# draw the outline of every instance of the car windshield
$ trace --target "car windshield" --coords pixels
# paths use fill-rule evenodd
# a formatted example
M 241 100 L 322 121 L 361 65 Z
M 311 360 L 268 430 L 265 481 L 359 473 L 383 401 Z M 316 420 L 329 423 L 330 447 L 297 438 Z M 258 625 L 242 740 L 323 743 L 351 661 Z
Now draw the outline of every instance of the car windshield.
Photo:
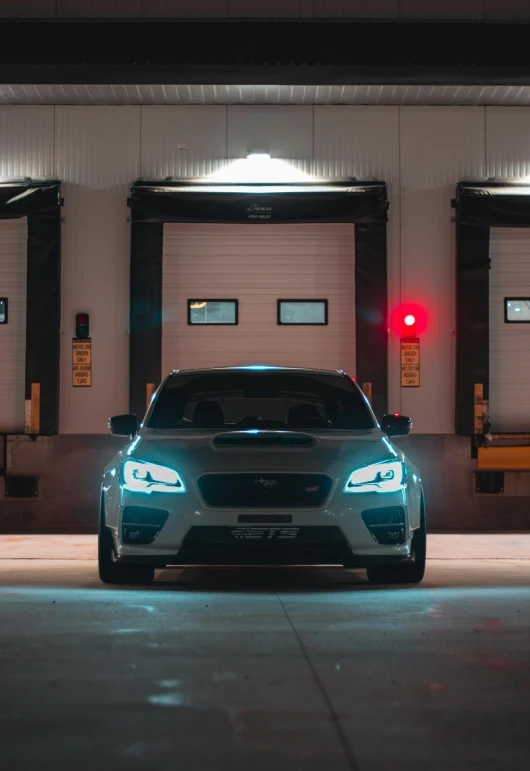
M 232 371 L 173 374 L 167 380 L 148 413 L 146 427 L 158 429 L 226 429 L 230 430 L 247 429 L 317 429 L 372 429 L 376 424 L 373 415 L 361 391 L 346 375 L 295 373 L 283 371 Z

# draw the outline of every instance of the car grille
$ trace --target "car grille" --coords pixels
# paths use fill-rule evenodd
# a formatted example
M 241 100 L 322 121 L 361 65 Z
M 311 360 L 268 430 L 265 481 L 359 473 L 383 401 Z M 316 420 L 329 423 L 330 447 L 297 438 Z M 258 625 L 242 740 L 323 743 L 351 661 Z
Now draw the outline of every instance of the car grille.
M 337 526 L 238 526 L 228 527 L 196 526 L 191 528 L 186 536 L 182 545 L 183 548 L 211 547 L 226 545 L 253 546 L 273 547 L 292 544 L 303 545 L 342 546 L 346 545 L 345 537 Z
M 242 473 L 240 474 L 207 474 L 199 478 L 198 486 L 206 504 L 213 507 L 248 508 L 262 508 L 319 507 L 323 505 L 329 495 L 332 484 L 331 478 L 321 474 L 261 473 Z

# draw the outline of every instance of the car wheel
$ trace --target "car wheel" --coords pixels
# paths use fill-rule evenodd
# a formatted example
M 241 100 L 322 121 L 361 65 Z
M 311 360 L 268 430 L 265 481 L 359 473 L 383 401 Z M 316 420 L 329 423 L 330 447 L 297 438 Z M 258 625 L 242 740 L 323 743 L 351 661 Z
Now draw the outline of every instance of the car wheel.
M 426 525 L 423 501 L 422 502 L 422 511 L 420 527 L 415 532 L 412 541 L 412 549 L 414 556 L 414 562 L 407 564 L 383 565 L 375 565 L 367 568 L 367 577 L 370 582 L 382 584 L 409 584 L 420 583 L 424 577 L 426 562 Z
M 115 561 L 112 535 L 110 529 L 104 524 L 102 507 L 102 519 L 101 517 L 98 539 L 98 567 L 100 580 L 104 583 L 110 584 L 141 585 L 149 584 L 153 581 L 155 571 L 151 566 L 141 565 L 121 565 Z

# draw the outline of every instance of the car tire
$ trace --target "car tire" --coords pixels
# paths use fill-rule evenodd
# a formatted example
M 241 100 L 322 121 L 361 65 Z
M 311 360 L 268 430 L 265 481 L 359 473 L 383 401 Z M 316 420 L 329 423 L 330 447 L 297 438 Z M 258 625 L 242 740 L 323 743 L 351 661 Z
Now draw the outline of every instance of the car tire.
M 103 501 L 102 503 L 102 512 L 100 523 L 98 538 L 98 568 L 100 580 L 104 583 L 109 584 L 136 585 L 146 585 L 153 582 L 155 571 L 153 567 L 146 565 L 121 565 L 115 561 L 114 545 L 111 530 L 104 524 L 103 513 Z
M 413 584 L 420 583 L 424 578 L 426 563 L 426 525 L 423 501 L 422 502 L 421 522 L 420 526 L 414 533 L 412 541 L 412 549 L 414 556 L 414 562 L 406 564 L 382 565 L 374 565 L 367 568 L 367 576 L 369 581 L 373 583 L 384 584 Z

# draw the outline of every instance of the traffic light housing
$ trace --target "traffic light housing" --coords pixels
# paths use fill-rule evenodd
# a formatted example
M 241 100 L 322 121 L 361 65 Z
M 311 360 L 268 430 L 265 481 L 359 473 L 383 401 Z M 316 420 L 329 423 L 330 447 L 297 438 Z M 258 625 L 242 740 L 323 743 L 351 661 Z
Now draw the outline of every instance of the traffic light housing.
M 76 337 L 79 339 L 89 339 L 89 315 L 86 313 L 77 313 L 76 316 Z

